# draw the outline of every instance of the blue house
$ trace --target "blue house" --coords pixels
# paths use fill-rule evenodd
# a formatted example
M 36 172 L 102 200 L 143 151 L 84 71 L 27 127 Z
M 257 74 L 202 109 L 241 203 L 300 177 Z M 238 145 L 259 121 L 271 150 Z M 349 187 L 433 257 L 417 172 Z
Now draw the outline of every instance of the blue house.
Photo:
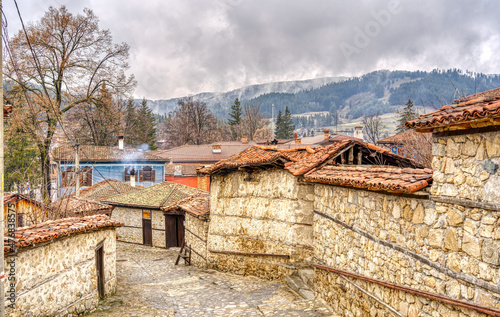
M 106 179 L 112 179 L 124 182 L 133 183 L 138 186 L 148 187 L 160 183 L 164 181 L 165 169 L 165 164 L 168 160 L 148 152 L 130 148 L 124 148 L 121 141 L 119 146 L 112 147 L 104 146 L 92 146 L 84 145 L 79 147 L 79 171 L 80 188 L 85 188 L 102 181 Z M 61 146 L 54 148 L 52 154 L 52 159 L 57 165 L 57 186 L 58 198 L 62 197 L 70 193 L 74 192 L 76 183 L 75 172 L 75 160 L 76 148 L 73 146 Z

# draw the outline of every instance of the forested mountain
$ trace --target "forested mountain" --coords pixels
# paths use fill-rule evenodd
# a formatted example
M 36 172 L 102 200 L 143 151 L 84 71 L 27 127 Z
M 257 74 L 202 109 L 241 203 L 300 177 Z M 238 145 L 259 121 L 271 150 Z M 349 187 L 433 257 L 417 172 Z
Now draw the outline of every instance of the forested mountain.
M 488 75 L 453 69 L 448 70 L 435 70 L 430 72 L 418 71 L 377 71 L 358 77 L 335 81 L 331 80 L 326 84 L 297 91 L 282 89 L 257 95 L 259 91 L 256 87 L 261 85 L 246 87 L 223 95 L 208 93 L 192 96 L 206 102 L 210 109 L 220 118 L 226 118 L 230 106 L 237 96 L 243 104 L 247 103 L 259 106 L 264 115 L 270 116 L 273 103 L 277 113 L 279 109 L 284 110 L 287 105 L 293 115 L 309 112 L 327 111 L 347 119 L 355 119 L 365 115 L 379 112 L 380 114 L 393 112 L 397 111 L 397 106 L 403 105 L 411 98 L 417 106 L 438 107 L 453 102 L 453 99 L 478 92 L 500 87 L 500 75 Z M 157 101 L 151 105 L 156 113 L 166 113 L 175 108 L 177 98 L 164 101 Z M 296 88 L 301 85 L 295 85 L 290 82 L 287 86 Z

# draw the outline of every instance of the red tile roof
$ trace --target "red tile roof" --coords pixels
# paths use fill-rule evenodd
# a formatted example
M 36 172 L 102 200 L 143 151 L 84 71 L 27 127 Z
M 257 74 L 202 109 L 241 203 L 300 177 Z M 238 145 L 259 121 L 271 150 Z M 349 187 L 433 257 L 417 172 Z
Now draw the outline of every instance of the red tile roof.
M 4 205 L 7 205 L 16 202 L 20 200 L 24 200 L 29 202 L 37 206 L 42 207 L 43 204 L 40 202 L 34 199 L 30 198 L 25 195 L 18 193 L 5 193 L 4 196 Z
M 110 214 L 114 207 L 110 205 L 104 204 L 97 201 L 82 197 L 77 197 L 73 195 L 68 196 L 64 197 L 60 200 L 51 203 L 49 206 L 53 212 L 55 218 L 63 218 L 79 216 L 86 216 L 98 214 Z
M 3 105 L 3 117 L 5 118 L 9 117 L 10 113 L 12 113 L 13 107 L 12 105 Z
M 7 229 L 4 233 L 4 252 L 12 252 L 12 245 L 15 249 L 33 246 L 40 243 L 49 241 L 67 236 L 71 234 L 88 232 L 108 228 L 123 226 L 124 224 L 115 220 L 111 220 L 107 215 L 96 215 L 95 216 L 68 218 L 50 221 L 27 227 L 17 228 L 14 234 L 14 238 L 10 237 Z
M 430 169 L 423 169 L 403 168 L 388 166 L 360 166 L 328 165 L 309 173 L 304 176 L 307 181 L 314 182 L 373 190 L 379 190 L 396 193 L 413 193 L 429 185 L 432 180 L 433 171 Z
M 222 160 L 212 165 L 204 167 L 198 170 L 199 173 L 206 174 L 210 174 L 225 169 L 235 169 L 239 167 L 268 165 L 283 166 L 286 162 L 299 160 L 315 152 L 315 151 L 308 146 L 306 147 L 297 147 L 293 149 L 282 150 L 272 146 L 253 146 L 238 154 L 234 155 L 227 159 Z
M 81 145 L 79 158 L 80 162 L 109 162 L 132 161 L 143 161 L 166 162 L 167 160 L 150 152 L 145 152 L 130 148 L 126 148 L 122 150 L 118 149 L 118 147 Z M 52 152 L 53 159 L 56 161 L 62 161 L 73 162 L 75 158 L 75 150 L 73 146 L 63 145 L 55 148 Z
M 165 171 L 165 176 L 196 176 L 197 174 L 197 170 L 201 165 L 197 163 L 194 164 L 190 163 L 186 163 L 178 164 L 174 163 L 172 164 L 166 164 Z M 179 175 L 175 174 L 176 170 L 176 168 L 180 168 L 181 174 Z M 176 167 L 176 166 L 180 166 L 181 167 Z
M 432 137 L 430 133 L 417 133 L 413 130 L 407 130 L 405 131 L 397 134 L 386 138 L 381 139 L 376 142 L 379 144 L 398 145 L 402 145 L 406 143 L 411 140 L 414 141 L 429 142 L 430 138 Z
M 184 199 L 161 209 L 167 212 L 172 212 L 178 209 L 191 214 L 197 217 L 203 218 L 207 218 L 207 216 L 210 212 L 210 197 L 207 191 L 207 193 L 201 195 L 193 196 Z
M 422 167 L 420 164 L 410 159 L 396 155 L 388 150 L 374 145 L 362 142 L 349 140 L 345 140 L 325 147 L 314 148 L 306 147 L 298 147 L 293 149 L 283 150 L 270 147 L 255 146 L 244 151 L 227 159 L 219 161 L 215 164 L 198 169 L 198 172 L 202 174 L 211 174 L 223 171 L 227 171 L 243 167 L 259 166 L 278 167 L 283 167 L 296 176 L 303 175 L 332 158 L 337 157 L 343 152 L 348 150 L 352 147 L 356 147 L 358 151 L 363 151 L 370 158 L 370 154 L 376 153 L 384 158 L 384 161 L 390 161 L 388 165 L 395 165 L 405 167 Z M 373 160 L 364 158 L 367 164 L 372 161 L 375 165 L 377 160 L 374 157 Z
M 463 128 L 469 128 L 473 126 L 469 123 L 487 121 L 492 121 L 497 124 L 500 124 L 500 88 L 499 88 L 473 95 L 468 97 L 455 100 L 456 103 L 444 106 L 439 110 L 419 116 L 416 120 L 406 122 L 405 127 L 415 129 L 419 132 L 431 132 L 434 128 L 454 126 L 455 125 L 464 125 Z
M 148 152 L 163 158 L 165 160 L 172 160 L 173 163 L 205 163 L 216 162 L 222 159 L 225 159 L 250 147 L 256 142 L 248 143 L 235 142 L 235 144 L 224 142 L 219 144 L 220 143 L 197 145 L 186 145 L 166 150 L 158 150 Z M 221 153 L 212 153 L 212 145 L 221 145 Z

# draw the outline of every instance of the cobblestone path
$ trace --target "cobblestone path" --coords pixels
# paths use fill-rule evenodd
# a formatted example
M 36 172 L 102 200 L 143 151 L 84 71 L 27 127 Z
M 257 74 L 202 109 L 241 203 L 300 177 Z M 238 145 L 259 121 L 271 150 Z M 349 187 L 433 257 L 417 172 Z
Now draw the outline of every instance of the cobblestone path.
M 247 277 L 182 265 L 174 266 L 178 249 L 168 250 L 123 243 L 117 243 L 117 267 L 118 285 L 116 294 L 105 300 L 101 301 L 99 308 L 88 316 L 96 317 L 105 316 L 171 316 L 180 317 L 205 316 L 332 316 L 330 310 L 319 301 L 312 301 L 304 300 L 285 285 L 252 277 Z

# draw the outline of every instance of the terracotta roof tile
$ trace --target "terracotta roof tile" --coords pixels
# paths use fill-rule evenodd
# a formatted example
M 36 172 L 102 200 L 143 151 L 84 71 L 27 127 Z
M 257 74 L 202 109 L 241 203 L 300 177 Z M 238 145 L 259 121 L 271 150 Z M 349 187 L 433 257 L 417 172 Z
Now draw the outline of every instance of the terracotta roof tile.
M 210 212 L 210 196 L 208 192 L 207 192 L 200 195 L 192 196 L 186 198 L 178 202 L 162 208 L 162 210 L 169 212 L 176 211 L 174 210 L 179 209 L 183 211 L 191 214 L 197 217 L 207 218 L 207 216 Z
M 198 164 L 186 163 L 181 164 L 177 164 L 173 163 L 174 164 L 166 164 L 165 171 L 165 176 L 196 176 L 197 174 L 197 169 L 202 165 Z M 181 166 L 180 167 L 181 174 L 179 175 L 175 174 L 176 170 L 177 166 Z
M 137 191 L 111 197 L 102 201 L 104 203 L 112 205 L 116 205 L 157 209 L 167 206 L 180 201 L 185 198 L 196 195 L 200 195 L 207 192 L 202 190 L 176 183 L 166 181 Z
M 42 207 L 43 204 L 40 202 L 25 195 L 18 193 L 4 193 L 4 205 L 7 205 L 11 203 L 15 202 L 19 200 L 24 200 L 29 202 L 40 207 Z
M 371 190 L 379 190 L 397 193 L 412 193 L 428 186 L 432 179 L 433 171 L 429 169 L 402 168 L 389 166 L 364 166 L 326 165 L 319 169 L 306 174 L 304 178 L 308 181 L 343 186 L 349 186 Z
M 487 91 L 464 98 L 455 100 L 456 104 L 446 105 L 439 110 L 422 115 L 414 120 L 406 122 L 405 126 L 408 128 L 418 129 L 416 131 L 431 132 L 433 128 L 444 127 L 478 121 L 484 121 L 492 119 L 500 124 L 500 87 L 492 90 Z
M 13 252 L 12 247 L 15 249 L 33 246 L 40 243 L 68 236 L 71 234 L 87 232 L 106 228 L 123 226 L 125 224 L 111 219 L 105 215 L 94 215 L 96 216 L 68 218 L 49 221 L 31 226 L 18 228 L 14 233 L 15 238 L 10 237 L 8 231 L 4 231 L 4 252 Z
M 254 146 L 249 148 L 238 154 L 234 155 L 227 159 L 222 160 L 212 165 L 198 169 L 198 172 L 204 174 L 210 174 L 225 169 L 235 169 L 244 166 L 277 165 L 283 165 L 289 161 L 297 161 L 309 155 L 315 151 L 308 146 L 306 147 L 298 147 L 291 149 L 282 150 L 272 146 Z
M 103 146 L 81 145 L 80 148 L 80 162 L 105 162 L 128 161 L 149 161 L 166 162 L 167 160 L 150 152 L 145 152 L 130 148 L 126 148 L 120 151 L 117 147 Z M 53 159 L 56 161 L 62 161 L 73 162 L 75 158 L 75 150 L 73 146 L 63 145 L 55 148 L 52 152 Z
M 218 162 L 212 165 L 197 169 L 200 174 L 211 174 L 226 170 L 236 169 L 240 167 L 251 166 L 282 166 L 295 176 L 303 175 L 308 172 L 317 167 L 329 159 L 339 154 L 350 147 L 355 146 L 363 147 L 369 151 L 377 152 L 387 157 L 390 157 L 406 166 L 420 167 L 422 165 L 410 159 L 399 156 L 386 149 L 364 142 L 348 140 L 344 140 L 330 145 L 326 147 L 311 148 L 308 146 L 285 150 L 262 146 L 255 146 L 229 158 Z
M 5 118 L 9 117 L 10 113 L 12 113 L 13 107 L 12 105 L 3 105 L 3 117 Z
M 50 203 L 49 207 L 53 212 L 55 218 L 62 218 L 78 216 L 86 216 L 105 213 L 110 213 L 114 207 L 110 205 L 104 204 L 97 201 L 86 198 L 85 198 L 72 195 L 61 198 L 63 199 Z

